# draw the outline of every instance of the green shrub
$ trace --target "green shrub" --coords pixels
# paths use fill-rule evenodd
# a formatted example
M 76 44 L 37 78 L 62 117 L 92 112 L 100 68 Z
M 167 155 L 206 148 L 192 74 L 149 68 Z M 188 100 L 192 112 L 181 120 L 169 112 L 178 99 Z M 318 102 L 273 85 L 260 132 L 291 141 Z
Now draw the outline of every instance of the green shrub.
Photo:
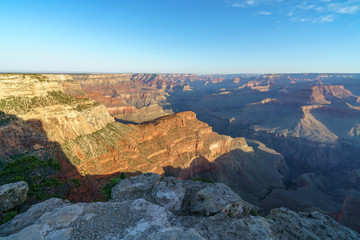
M 47 178 L 43 180 L 42 185 L 46 187 L 52 187 L 61 186 L 62 184 L 60 180 L 56 178 Z
M 123 171 L 120 175 L 120 179 L 126 179 L 127 177 L 126 173 L 123 173 Z
M 78 187 L 77 188 L 81 186 L 81 183 L 79 179 L 70 179 L 69 182 L 74 184 L 76 186 L 74 187 Z
M 258 216 L 260 213 L 259 209 L 257 208 L 252 208 L 250 212 L 250 214 L 254 216 Z
M 61 170 L 61 164 L 53 159 L 54 158 L 50 158 L 48 161 L 48 165 L 54 170 L 56 171 Z
M 58 192 L 63 188 L 63 184 L 61 182 L 59 178 L 50 177 L 57 171 L 61 169 L 61 165 L 53 159 L 43 160 L 34 156 L 26 156 L 17 159 L 7 164 L 0 173 L 0 184 L 4 184 L 14 182 L 22 181 L 26 181 L 29 185 L 29 189 L 28 198 L 34 197 L 39 200 L 43 200 L 52 197 L 54 192 Z

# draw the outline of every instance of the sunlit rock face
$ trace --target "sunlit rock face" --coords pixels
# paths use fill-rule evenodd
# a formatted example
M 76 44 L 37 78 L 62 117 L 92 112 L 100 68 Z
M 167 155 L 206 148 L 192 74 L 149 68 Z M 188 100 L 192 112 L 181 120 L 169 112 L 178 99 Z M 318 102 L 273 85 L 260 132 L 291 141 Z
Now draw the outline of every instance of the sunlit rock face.
M 65 152 L 83 174 L 109 174 L 120 171 L 150 171 L 159 173 L 163 173 L 165 167 L 181 168 L 185 168 L 189 167 L 192 161 L 199 157 L 204 157 L 209 161 L 213 161 L 220 156 L 233 150 L 238 149 L 244 152 L 254 152 L 247 144 L 244 138 L 233 138 L 215 133 L 207 124 L 197 120 L 196 115 L 192 112 L 182 112 L 172 115 L 162 117 L 152 121 L 137 125 L 127 125 L 120 123 L 114 123 L 99 131 L 95 134 L 85 135 L 75 140 L 67 141 L 63 146 Z

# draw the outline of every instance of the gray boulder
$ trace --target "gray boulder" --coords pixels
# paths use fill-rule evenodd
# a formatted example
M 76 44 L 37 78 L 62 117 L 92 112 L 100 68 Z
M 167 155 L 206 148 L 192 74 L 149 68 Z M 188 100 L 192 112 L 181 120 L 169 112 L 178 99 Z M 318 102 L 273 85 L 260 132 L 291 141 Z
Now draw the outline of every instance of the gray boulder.
M 161 180 L 157 174 L 145 174 L 135 178 L 131 178 L 123 184 L 124 190 L 120 191 L 120 197 L 107 202 L 83 203 L 72 204 L 60 199 L 51 199 L 33 206 L 28 211 L 17 216 L 7 223 L 0 226 L 0 239 L 8 240 L 19 239 L 43 239 L 80 240 L 85 239 L 160 240 L 170 239 L 179 240 L 201 240 L 205 239 L 216 240 L 230 240 L 234 239 L 255 240 L 316 239 L 347 239 L 351 240 L 360 239 L 360 235 L 354 231 L 338 223 L 329 217 L 316 212 L 308 213 L 296 213 L 287 209 L 273 209 L 267 217 L 249 215 L 248 213 L 254 206 L 246 202 L 224 185 L 189 181 L 179 181 L 173 178 L 165 178 Z M 138 198 L 134 200 L 123 200 L 132 195 L 132 198 L 142 195 L 148 199 Z M 178 209 L 180 205 L 181 211 L 175 211 L 176 215 L 169 210 Z M 137 185 L 134 179 L 140 179 Z M 150 186 L 143 186 L 147 181 Z M 184 208 L 191 208 L 192 212 L 188 210 Z M 113 190 L 114 194 L 119 192 Z
M 142 198 L 143 196 L 148 194 L 157 183 L 161 180 L 161 176 L 159 174 L 151 173 L 145 173 L 145 174 L 122 180 L 112 189 L 111 196 L 112 199 L 133 199 Z
M 156 185 L 152 191 L 152 194 L 156 202 L 167 209 L 168 210 L 173 211 L 177 211 L 181 209 L 182 204 L 185 194 L 185 189 L 182 184 L 182 181 L 180 181 L 173 177 L 168 177 L 163 179 L 160 183 Z
M 276 209 L 272 209 L 267 217 L 270 224 L 273 232 L 277 233 L 278 238 L 283 239 L 345 239 L 360 239 L 360 235 L 346 227 L 338 223 L 333 219 L 329 216 L 324 215 L 318 212 L 304 213 L 300 213 L 298 214 L 288 209 L 284 208 L 278 208 Z
M 236 218 L 241 218 L 248 215 L 257 215 L 260 213 L 260 209 L 257 207 L 241 199 L 240 199 L 236 201 L 228 204 L 225 206 L 221 212 L 222 213 L 224 213 L 231 217 Z
M 0 213 L 10 210 L 18 206 L 23 203 L 26 199 L 29 188 L 27 183 L 23 181 L 7 184 L 0 186 Z
M 231 189 L 225 185 L 221 183 L 214 183 L 201 190 L 197 192 L 195 201 L 192 202 L 191 211 L 194 213 L 199 213 L 208 216 L 214 215 L 223 211 L 232 215 L 237 216 L 243 216 L 249 214 L 251 210 L 254 206 L 244 201 L 235 193 Z
M 26 227 L 33 224 L 43 215 L 52 211 L 55 211 L 60 208 L 70 205 L 70 201 L 65 201 L 61 199 L 55 198 L 53 198 L 37 204 L 36 204 L 32 206 L 25 212 L 16 216 L 11 221 L 1 225 L 0 230 L 0 236 L 5 236 L 17 232 Z

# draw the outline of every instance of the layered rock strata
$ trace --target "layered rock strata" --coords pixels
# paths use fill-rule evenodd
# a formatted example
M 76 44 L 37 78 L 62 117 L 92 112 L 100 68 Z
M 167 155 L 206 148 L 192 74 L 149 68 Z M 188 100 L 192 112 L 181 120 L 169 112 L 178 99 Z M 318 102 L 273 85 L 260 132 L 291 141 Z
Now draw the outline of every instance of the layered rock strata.
M 73 81 L 71 76 L 65 75 L 0 74 L 0 149 L 0 162 L 5 162 L 15 155 L 45 151 L 52 145 L 62 143 L 70 139 L 74 139 L 82 135 L 92 133 L 103 128 L 109 123 L 114 122 L 114 120 L 108 113 L 105 107 L 92 100 L 83 98 L 75 98 L 63 92 L 63 84 L 68 83 L 77 84 Z

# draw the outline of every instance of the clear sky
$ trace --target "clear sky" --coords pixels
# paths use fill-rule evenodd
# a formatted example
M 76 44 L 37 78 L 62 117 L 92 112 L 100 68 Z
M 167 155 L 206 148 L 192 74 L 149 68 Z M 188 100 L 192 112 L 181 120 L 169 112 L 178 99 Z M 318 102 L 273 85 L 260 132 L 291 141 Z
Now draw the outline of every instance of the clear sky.
M 167 0 L 0 0 L 0 71 L 47 72 L 142 72 L 197 73 L 253 73 L 286 72 L 360 72 L 360 0 Z

